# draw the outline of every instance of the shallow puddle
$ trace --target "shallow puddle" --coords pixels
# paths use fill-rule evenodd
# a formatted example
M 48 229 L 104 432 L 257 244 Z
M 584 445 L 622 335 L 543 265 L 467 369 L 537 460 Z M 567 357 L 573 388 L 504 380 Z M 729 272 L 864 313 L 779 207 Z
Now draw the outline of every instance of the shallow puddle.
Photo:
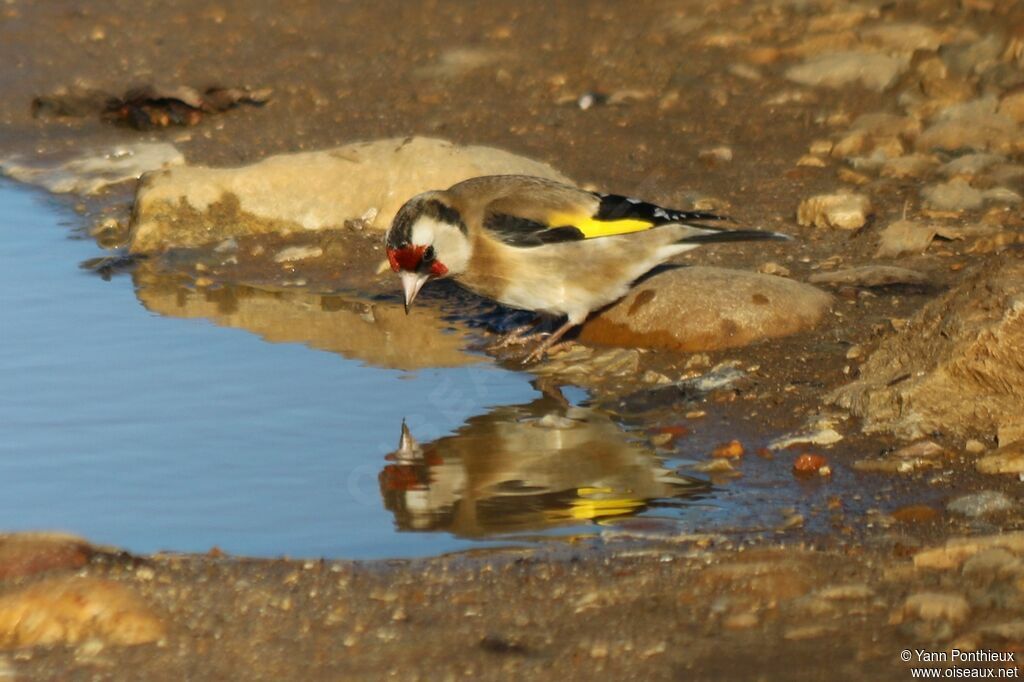
M 441 293 L 461 314 L 447 317 L 440 305 L 418 305 L 407 319 L 396 297 L 224 283 L 196 286 L 200 278 L 148 260 L 107 280 L 77 266 L 104 253 L 78 231 L 83 221 L 47 195 L 6 182 L 0 185 L 0 530 L 61 529 L 136 552 L 221 550 L 240 555 L 365 558 L 418 556 L 567 535 L 668 538 L 689 533 L 779 532 L 782 527 L 827 533 L 879 501 L 862 495 L 860 476 L 837 465 L 831 478 L 798 479 L 790 472 L 794 451 L 763 458 L 753 454 L 780 434 L 778 428 L 755 419 L 758 404 L 724 410 L 674 386 L 646 389 L 608 405 L 615 415 L 589 405 L 585 391 L 497 366 L 489 356 L 465 350 L 481 342 L 466 322 L 476 319 L 456 290 Z M 739 438 L 749 452 L 733 473 L 698 473 L 716 445 Z M 695 407 L 707 408 L 707 418 L 686 421 L 680 416 Z
M 406 326 L 399 306 L 342 297 L 230 287 L 209 292 L 154 276 L 145 266 L 106 281 L 76 266 L 99 253 L 91 239 L 74 236 L 60 203 L 7 182 L 0 185 L 0 365 L 3 387 L 0 397 L 0 529 L 63 529 L 137 552 L 222 550 L 245 555 L 367 558 L 432 554 L 548 533 L 592 529 L 595 520 L 628 516 L 704 490 L 671 471 L 642 441 L 602 413 L 581 406 L 582 391 L 567 391 L 573 402 L 541 394 L 530 385 L 532 376 L 495 367 L 487 358 L 463 352 L 464 338 L 450 323 L 433 319 Z

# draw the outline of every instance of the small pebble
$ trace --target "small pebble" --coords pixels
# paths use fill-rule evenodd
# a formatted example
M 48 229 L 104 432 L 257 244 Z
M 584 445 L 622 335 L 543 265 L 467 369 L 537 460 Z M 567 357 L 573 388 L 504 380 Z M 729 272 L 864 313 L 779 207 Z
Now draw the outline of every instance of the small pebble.
M 804 476 L 814 474 L 819 474 L 823 468 L 828 469 L 828 473 L 823 475 L 827 475 L 831 474 L 831 470 L 827 466 L 827 459 L 821 455 L 812 453 L 803 453 L 796 458 L 793 465 L 793 473 L 799 476 Z
M 735 472 L 735 468 L 727 459 L 714 459 L 710 461 L 703 462 L 693 465 L 692 469 L 699 472 L 708 473 L 730 473 Z
M 757 625 L 759 621 L 756 614 L 748 612 L 746 613 L 734 614 L 727 617 L 723 620 L 723 627 L 734 630 L 744 629 L 748 629 Z
M 579 96 L 576 101 L 577 106 L 582 110 L 585 111 L 595 106 L 605 104 L 608 100 L 608 96 L 602 93 L 594 92 L 588 92 Z
M 951 512 L 971 518 L 976 518 L 1008 510 L 1014 508 L 1015 502 L 1003 492 L 987 490 L 960 496 L 949 503 L 946 508 Z
M 962 595 L 949 593 L 929 592 L 919 592 L 908 597 L 905 601 L 903 607 L 903 615 L 919 618 L 923 620 L 944 620 L 955 624 L 964 621 L 970 613 L 970 607 L 967 601 Z
M 722 445 L 714 449 L 712 453 L 712 457 L 719 458 L 738 458 L 743 456 L 744 452 L 743 445 L 737 440 L 733 440 L 728 443 Z
M 969 439 L 965 444 L 964 448 L 967 453 L 972 454 L 980 454 L 985 452 L 987 448 L 983 442 L 975 439 Z
M 788 640 L 803 640 L 821 637 L 829 633 L 831 631 L 822 625 L 810 625 L 791 628 L 786 631 L 783 636 Z
M 669 433 L 660 433 L 650 437 L 651 444 L 657 447 L 661 447 L 670 444 L 674 438 L 673 434 Z
M 801 156 L 796 165 L 800 167 L 822 168 L 827 165 L 826 161 L 820 157 L 808 154 Z
M 731 148 L 723 146 L 701 150 L 698 155 L 699 160 L 709 164 L 730 162 L 733 158 L 733 153 Z
M 791 271 L 787 268 L 778 263 L 769 261 L 762 264 L 758 269 L 758 271 L 764 274 L 768 274 L 777 276 L 788 277 L 791 275 Z
M 274 257 L 274 261 L 278 263 L 286 263 L 313 258 L 319 257 L 323 255 L 323 248 L 316 246 L 293 246 L 280 250 Z
M 803 226 L 815 226 L 821 228 L 858 229 L 866 224 L 868 216 L 874 212 L 870 201 L 867 196 L 860 194 L 846 194 L 838 193 L 813 196 L 801 202 L 797 211 L 798 223 Z
M 831 154 L 833 147 L 833 142 L 828 139 L 815 139 L 810 145 L 808 150 L 810 154 L 819 155 L 827 155 Z

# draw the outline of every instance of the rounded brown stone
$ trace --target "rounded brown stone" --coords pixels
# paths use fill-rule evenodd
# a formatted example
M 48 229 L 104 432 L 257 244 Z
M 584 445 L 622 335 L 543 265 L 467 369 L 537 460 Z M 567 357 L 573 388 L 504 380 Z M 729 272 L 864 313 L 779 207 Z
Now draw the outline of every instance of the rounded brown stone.
M 585 342 L 626 347 L 666 348 L 694 352 L 744 346 L 757 341 L 784 336 L 813 328 L 824 316 L 833 300 L 830 295 L 812 286 L 781 277 L 752 272 L 711 267 L 697 266 L 670 270 L 651 277 L 633 289 L 628 295 L 587 322 L 580 333 L 580 339 Z

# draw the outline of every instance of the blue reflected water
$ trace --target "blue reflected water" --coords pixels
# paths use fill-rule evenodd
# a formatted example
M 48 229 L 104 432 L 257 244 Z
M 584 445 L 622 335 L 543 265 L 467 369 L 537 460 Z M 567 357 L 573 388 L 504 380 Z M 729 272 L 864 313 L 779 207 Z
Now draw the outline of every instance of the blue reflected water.
M 91 241 L 71 238 L 59 206 L 40 194 L 0 182 L 0 530 L 61 529 L 134 551 L 205 551 L 214 546 L 243 555 L 366 558 L 427 555 L 481 544 L 444 533 L 400 533 L 382 501 L 378 481 L 384 455 L 395 448 L 402 419 L 407 417 L 421 439 L 442 437 L 490 406 L 526 403 L 537 397 L 526 376 L 484 364 L 407 372 L 376 368 L 298 344 L 270 344 L 245 331 L 219 327 L 207 321 L 164 318 L 142 308 L 125 276 L 107 282 L 76 267 L 79 262 L 98 253 Z

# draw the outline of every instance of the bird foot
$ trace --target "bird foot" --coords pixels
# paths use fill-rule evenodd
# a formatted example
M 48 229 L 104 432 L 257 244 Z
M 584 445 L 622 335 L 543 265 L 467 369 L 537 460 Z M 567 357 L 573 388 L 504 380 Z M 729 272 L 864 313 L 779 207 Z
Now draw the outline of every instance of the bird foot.
M 564 325 L 548 336 L 524 359 L 522 364 L 529 364 L 543 359 L 546 354 L 555 347 L 557 342 L 573 327 L 578 323 L 567 321 Z
M 529 324 L 520 326 L 501 336 L 492 344 L 487 349 L 493 351 L 499 350 L 513 346 L 520 346 L 526 344 L 537 335 L 528 333 L 536 327 L 536 324 Z
M 525 365 L 540 361 L 546 357 L 569 349 L 577 345 L 576 341 L 570 340 L 563 341 L 556 343 L 548 343 L 548 339 L 542 342 L 524 359 L 521 364 Z

